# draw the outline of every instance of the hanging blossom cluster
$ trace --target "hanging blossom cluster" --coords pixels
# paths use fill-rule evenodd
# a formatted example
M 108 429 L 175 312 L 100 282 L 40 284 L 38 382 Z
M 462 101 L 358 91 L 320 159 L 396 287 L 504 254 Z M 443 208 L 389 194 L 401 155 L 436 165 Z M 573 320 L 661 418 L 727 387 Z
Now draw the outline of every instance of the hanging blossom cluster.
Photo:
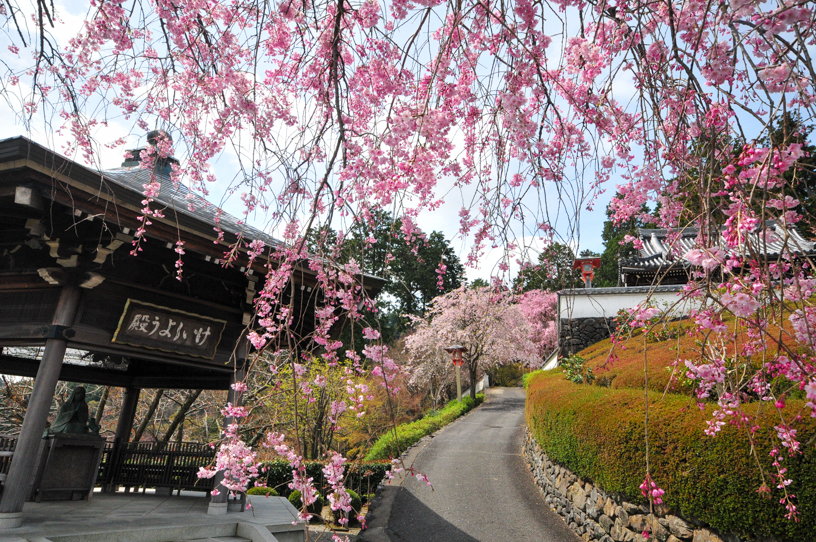
M 275 452 L 290 463 L 292 468 L 292 481 L 289 485 L 289 488 L 301 492 L 301 501 L 303 506 L 299 514 L 300 519 L 307 521 L 311 518 L 311 514 L 306 510 L 309 506 L 316 502 L 319 497 L 313 478 L 307 476 L 305 463 L 303 457 L 285 443 L 286 436 L 281 433 L 268 433 L 265 441 L 264 446 L 274 449 Z
M 346 459 L 334 451 L 331 455 L 323 470 L 327 482 L 333 490 L 328 496 L 330 506 L 333 511 L 341 511 L 345 513 L 339 520 L 340 525 L 345 525 L 349 523 L 346 514 L 353 511 L 351 503 L 351 498 L 343 485 L 345 480 L 344 473 L 344 466 Z M 365 517 L 358 514 L 357 519 L 365 527 Z
M 227 266 L 243 255 L 268 262 L 250 339 L 255 349 L 296 352 L 304 340 L 295 329 L 293 276 L 305 268 L 314 274 L 319 306 L 310 344 L 317 344 L 330 364 L 348 356 L 360 371 L 369 363 L 387 387 L 396 367 L 384 347 L 371 341 L 362 359 L 330 334 L 344 312 L 353 321 L 376 308 L 365 292 L 365 266 L 339 258 L 347 231 L 358 221 L 373 221 L 377 210 L 397 210 L 405 239 L 414 238 L 422 211 L 436 210 L 458 193 L 465 197 L 458 213 L 461 235 L 471 240 L 470 263 L 478 263 L 487 249 L 553 235 L 552 216 L 576 216 L 581 207 L 589 208 L 615 175 L 623 181 L 610 210 L 615 221 L 638 219 L 672 230 L 691 225 L 698 227 L 694 249 L 665 255 L 691 263 L 693 278 L 682 294 L 695 304 L 694 322 L 709 334 L 698 358 L 684 365 L 700 387 L 699 400 L 719 403 L 710 432 L 728 422 L 750 429 L 755 420 L 745 406 L 754 400 L 778 409 L 779 459 L 803 449 L 781 399 L 787 391 L 805 395 L 812 416 L 816 382 L 812 266 L 790 228 L 807 226 L 803 162 L 809 158 L 800 126 L 813 125 L 816 96 L 811 58 L 816 18 L 811 0 L 698 2 L 694 0 L 616 1 L 559 0 L 549 3 L 488 0 L 454 2 L 390 0 L 380 4 L 361 0 L 193 2 L 90 1 L 91 13 L 73 38 L 62 44 L 48 23 L 59 19 L 44 2 L 28 28 L 28 7 L 14 0 L 3 3 L 0 20 L 8 32 L 0 38 L 11 54 L 4 66 L 4 98 L 20 97 L 25 118 L 56 117 L 68 142 L 65 152 L 96 161 L 106 117 L 129 123 L 138 133 L 160 126 L 178 141 L 170 179 L 151 178 L 147 186 L 134 254 L 161 212 L 153 204 L 162 182 L 183 182 L 204 194 L 214 178 L 209 164 L 228 151 L 237 159 L 247 219 L 260 212 L 282 243 L 264 248 L 252 239 L 231 240 L 218 231 Z M 144 168 L 171 155 L 161 137 L 154 149 L 141 154 Z M 336 239 L 307 240 L 309 232 L 343 223 Z M 778 484 L 791 517 L 797 515 L 793 498 Z M 309 499 L 309 484 L 296 476 L 295 482 Z M 760 352 L 766 354 L 758 369 L 748 361 Z M 643 207 L 658 204 L 657 217 L 643 212 Z M 236 444 L 235 455 L 249 461 L 249 454 Z
M 248 412 L 245 408 L 229 403 L 222 411 L 223 416 L 237 420 L 228 425 L 224 432 L 224 436 L 215 457 L 215 465 L 210 467 L 201 467 L 198 473 L 198 478 L 213 478 L 219 471 L 222 475 L 221 485 L 229 491 L 239 493 L 246 492 L 253 482 L 259 475 L 260 462 L 258 462 L 256 452 L 246 445 L 239 432 L 240 425 L 237 421 L 247 416 Z M 217 496 L 219 491 L 216 487 L 211 493 Z

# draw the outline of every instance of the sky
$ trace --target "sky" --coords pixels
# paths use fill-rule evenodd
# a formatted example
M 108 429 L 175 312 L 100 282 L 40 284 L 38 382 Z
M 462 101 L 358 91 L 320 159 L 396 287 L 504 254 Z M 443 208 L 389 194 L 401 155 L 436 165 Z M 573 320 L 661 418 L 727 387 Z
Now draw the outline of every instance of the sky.
M 21 116 L 23 98 L 8 92 L 7 81 L 3 81 L 9 100 L 0 100 L 0 119 L 5 119 L 0 125 L 0 139 L 23 135 L 62 154 L 67 141 L 65 136 L 57 132 L 48 115 L 42 114 L 34 117 L 26 127 Z M 472 241 L 459 236 L 459 213 L 464 201 L 469 201 L 473 194 L 452 189 L 452 184 L 441 181 L 437 188 L 439 197 L 444 199 L 442 206 L 434 211 L 424 211 L 419 218 L 419 225 L 425 232 L 440 231 L 448 238 L 461 260 L 465 263 Z M 615 189 L 615 179 L 608 182 L 605 193 L 596 201 L 592 212 L 582 208 L 578 217 L 571 217 L 577 225 L 577 237 L 571 234 L 563 216 L 554 224 L 557 234 L 577 252 L 584 249 L 601 252 L 603 248 L 600 236 L 605 218 L 604 210 Z M 125 150 L 145 146 L 146 134 L 134 132 L 133 124 L 116 117 L 107 117 L 107 123 L 95 132 L 99 141 L 111 141 L 129 134 L 125 146 L 114 148 L 101 147 L 97 163 L 87 164 L 80 154 L 67 157 L 85 165 L 100 169 L 114 168 L 121 164 Z M 243 206 L 238 193 L 226 198 L 225 192 L 234 179 L 235 172 L 240 170 L 235 155 L 227 151 L 210 165 L 218 181 L 210 189 L 209 200 L 236 216 L 243 216 Z M 56 2 L 62 25 L 58 23 L 54 31 L 58 41 L 65 43 L 81 26 L 88 8 L 85 2 Z M 479 278 L 487 280 L 499 271 L 497 267 L 503 256 L 503 248 L 488 248 L 480 258 L 478 268 L 466 267 L 466 275 L 469 282 Z M 25 67 L 27 62 L 25 49 L 18 55 L 7 53 L 8 37 L 0 34 L 0 50 L 3 56 L 2 60 L 17 69 Z M 544 242 L 537 238 L 521 237 L 519 245 L 530 247 L 528 258 L 534 261 Z M 257 215 L 248 219 L 255 226 L 273 235 L 277 233 L 266 229 L 263 215 Z M 514 254 L 508 259 L 511 280 L 517 271 L 519 254 Z M 19 94 L 25 94 L 29 82 L 22 76 L 17 87 L 10 87 Z M 623 89 L 624 94 L 630 89 Z
M 422 211 L 418 223 L 424 232 L 442 231 L 464 263 L 472 244 L 470 239 L 463 239 L 459 232 L 459 212 L 463 201 L 458 193 L 450 192 L 441 207 L 433 211 Z M 570 239 L 566 230 L 562 234 L 575 251 L 586 249 L 602 252 L 603 246 L 600 236 L 606 218 L 604 212 L 609 199 L 614 192 L 614 186 L 610 185 L 606 193 L 601 196 L 593 211 L 582 210 L 578 219 L 580 242 L 576 239 Z M 225 190 L 236 169 L 235 159 L 225 155 L 211 165 L 219 182 L 209 187 L 210 193 L 207 199 L 236 216 L 243 216 L 243 204 L 237 194 L 225 198 Z M 61 153 L 65 140 L 64 136 L 42 129 L 29 131 L 19 122 L 4 122 L 0 127 L 0 139 L 23 136 Z M 497 267 L 502 258 L 504 248 L 487 248 L 480 260 L 478 268 L 466 267 L 467 282 L 480 278 L 489 281 L 493 274 L 500 273 Z M 120 166 L 124 150 L 144 146 L 145 136 L 138 142 L 134 136 L 134 143 L 125 145 L 123 149 L 104 149 L 98 164 L 87 164 L 80 154 L 68 157 L 77 162 L 104 170 Z M 539 239 L 525 238 L 521 244 L 531 246 L 530 259 L 535 260 L 536 252 L 543 248 L 543 242 Z M 124 126 L 118 126 L 114 123 L 104 131 L 113 139 L 128 131 Z M 0 118 L 14 119 L 14 111 L 5 103 L 0 103 Z M 253 226 L 263 229 L 265 221 L 262 215 L 253 215 L 249 220 Z M 515 261 L 520 255 L 514 254 L 510 259 L 510 279 L 518 272 Z M 441 184 L 440 189 L 444 190 L 452 188 Z M 123 130 L 117 133 L 117 127 Z

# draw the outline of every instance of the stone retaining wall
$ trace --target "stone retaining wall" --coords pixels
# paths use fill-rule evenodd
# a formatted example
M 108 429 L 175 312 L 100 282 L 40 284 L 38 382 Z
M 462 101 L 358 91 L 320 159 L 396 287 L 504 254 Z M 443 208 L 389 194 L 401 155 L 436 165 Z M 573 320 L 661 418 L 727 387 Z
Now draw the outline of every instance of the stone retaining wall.
M 602 317 L 592 318 L 585 318 L 561 319 L 559 325 L 559 342 L 560 356 L 567 357 L 583 349 L 609 337 L 615 331 L 617 324 L 614 317 Z
M 739 542 L 739 538 L 732 535 L 717 535 L 702 525 L 667 513 L 659 507 L 653 516 L 647 507 L 631 504 L 606 493 L 593 484 L 582 480 L 567 469 L 550 462 L 528 430 L 525 437 L 524 454 L 537 484 L 541 490 L 548 506 L 559 514 L 574 532 L 585 541 L 616 542 L 640 542 L 644 540 L 643 532 L 648 529 L 650 539 L 659 542 Z

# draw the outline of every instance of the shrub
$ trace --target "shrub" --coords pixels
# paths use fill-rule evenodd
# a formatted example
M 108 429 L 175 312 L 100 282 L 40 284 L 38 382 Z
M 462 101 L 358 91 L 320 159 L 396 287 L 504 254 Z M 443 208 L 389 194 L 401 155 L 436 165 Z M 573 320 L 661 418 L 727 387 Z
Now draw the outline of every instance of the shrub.
M 524 374 L 522 377 L 522 383 L 524 388 L 527 389 L 530 381 L 534 376 L 535 375 L 541 374 L 543 371 L 539 369 L 539 370 Z
M 516 387 L 521 383 L 523 375 L 523 366 L 519 363 L 512 364 L 495 365 L 489 372 L 491 386 L 500 387 Z
M 316 516 L 320 516 L 325 503 L 324 497 L 318 492 L 316 501 L 307 507 L 308 512 Z M 303 506 L 301 498 L 301 492 L 298 490 L 294 490 L 288 497 L 289 502 L 299 510 L 301 510 Z
M 637 330 L 631 338 L 625 333 L 618 332 L 616 342 L 606 339 L 584 349 L 577 354 L 586 360 L 586 366 L 592 369 L 595 377 L 593 384 L 617 389 L 628 388 L 642 389 L 644 384 L 644 362 L 649 366 L 649 390 L 693 395 L 694 382 L 686 378 L 686 368 L 682 359 L 699 359 L 702 346 L 707 340 L 707 333 L 698 330 L 693 320 L 679 320 L 661 324 L 657 328 L 650 329 L 650 335 L 644 339 L 642 330 Z M 780 337 L 784 345 L 795 349 L 791 325 L 787 317 L 788 312 L 783 311 L 783 328 L 769 322 L 766 331 L 768 337 Z M 748 338 L 745 330 L 741 327 L 737 333 L 737 339 L 726 344 L 725 353 L 727 358 L 735 358 L 735 345 L 743 344 Z M 751 358 L 739 357 L 739 362 L 750 362 L 756 370 L 765 363 L 766 352 L 758 352 Z M 728 327 L 730 333 L 734 331 L 735 318 L 726 316 L 723 321 Z M 655 333 L 670 340 L 652 340 Z M 788 386 L 789 382 L 782 382 L 782 387 Z
M 674 513 L 700 520 L 723 532 L 731 532 L 745 538 L 772 538 L 791 541 L 811 540 L 816 524 L 816 449 L 812 446 L 803 447 L 802 454 L 790 456 L 785 452 L 782 466 L 794 482 L 787 489 L 795 495 L 800 514 L 800 522 L 787 521 L 775 480 L 767 477 L 768 485 L 773 489 L 769 499 L 756 492 L 762 481 L 753 451 L 770 477 L 776 472 L 770 464 L 769 452 L 776 438 L 773 428 L 760 430 L 754 436 L 755 449 L 747 437 L 748 428 L 726 425 L 716 437 L 704 436 L 705 423 L 715 406 L 711 405 L 700 411 L 689 397 L 650 392 L 649 423 L 651 476 L 665 491 L 664 500 Z M 552 460 L 568 468 L 582 478 L 593 481 L 605 490 L 635 503 L 646 503 L 638 487 L 645 477 L 643 390 L 613 389 L 594 386 L 577 386 L 566 380 L 556 371 L 536 374 L 530 381 L 527 393 L 526 414 L 528 426 L 539 444 Z M 759 403 L 749 406 L 761 427 L 772 427 L 773 410 Z M 799 420 L 796 426 L 800 440 L 805 443 L 816 434 L 816 418 Z M 790 400 L 785 408 L 797 413 L 803 407 L 803 402 Z
M 252 487 L 247 491 L 247 495 L 256 495 L 275 496 L 279 496 L 279 493 L 275 489 L 268 487 Z
M 484 401 L 484 394 L 477 394 L 475 403 L 470 397 L 463 397 L 461 401 L 457 400 L 451 401 L 441 409 L 434 416 L 427 416 L 414 422 L 400 425 L 380 437 L 374 444 L 366 456 L 364 461 L 372 461 L 396 456 L 425 436 L 431 434 L 450 423 Z
M 369 493 L 373 492 L 385 476 L 385 472 L 391 467 L 389 462 L 369 462 L 357 464 L 347 464 L 345 472 L 346 478 L 345 484 L 347 488 L 353 489 L 358 493 Z M 281 494 L 288 497 L 292 490 L 287 486 L 292 480 L 292 469 L 290 464 L 283 460 L 263 462 L 258 482 L 270 488 L 274 488 Z M 328 488 L 322 471 L 323 463 L 315 461 L 305 462 L 307 476 L 312 478 L 318 491 L 325 492 Z
M 560 366 L 568 381 L 579 384 L 585 382 L 590 383 L 595 379 L 592 368 L 587 366 L 585 358 L 578 355 L 573 355 L 561 360 Z
M 362 501 L 359 495 L 355 491 L 351 490 L 347 490 L 347 492 L 351 497 L 351 504 L 354 511 L 359 514 L 362 509 Z

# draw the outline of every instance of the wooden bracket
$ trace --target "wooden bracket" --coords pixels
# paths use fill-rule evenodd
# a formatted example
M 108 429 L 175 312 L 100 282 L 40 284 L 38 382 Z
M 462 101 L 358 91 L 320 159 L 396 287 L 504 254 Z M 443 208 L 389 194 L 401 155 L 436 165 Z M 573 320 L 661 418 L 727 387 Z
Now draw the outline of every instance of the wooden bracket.
M 40 331 L 40 335 L 44 338 L 51 339 L 55 339 L 68 340 L 73 338 L 76 334 L 75 330 L 67 326 L 55 325 L 49 325 L 47 326 L 43 326 Z
M 109 255 L 126 243 L 131 243 L 134 237 L 123 233 L 117 233 L 115 237 L 107 247 L 98 246 L 97 251 L 97 255 L 93 263 L 103 264 Z
M 18 186 L 15 188 L 14 203 L 20 205 L 25 206 L 39 211 L 43 210 L 42 198 L 38 190 L 32 187 Z

